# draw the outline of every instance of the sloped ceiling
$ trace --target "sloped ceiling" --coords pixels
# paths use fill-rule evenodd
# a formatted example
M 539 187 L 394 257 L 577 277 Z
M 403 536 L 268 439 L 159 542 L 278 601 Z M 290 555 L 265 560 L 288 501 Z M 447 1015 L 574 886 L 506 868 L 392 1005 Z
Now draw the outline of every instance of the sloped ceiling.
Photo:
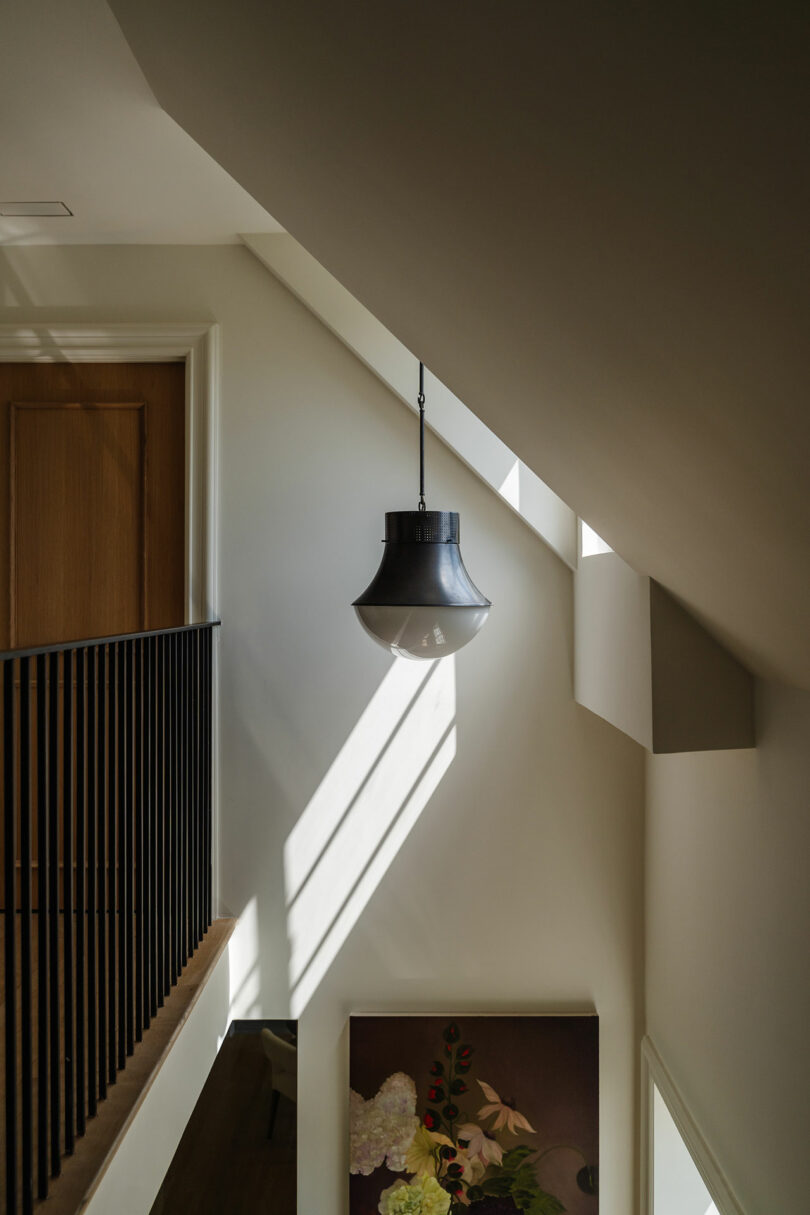
M 3 5 L 0 26 L 0 201 L 64 201 L 73 215 L 59 218 L 0 217 L 0 244 L 209 243 L 235 242 L 247 223 L 266 233 L 280 227 L 158 104 L 105 0 L 24 0 Z
M 112 7 L 160 102 L 177 121 L 627 560 L 665 585 L 757 671 L 810 687 L 810 412 L 808 384 L 810 26 L 804 5 L 514 3 L 273 0 L 112 0 Z

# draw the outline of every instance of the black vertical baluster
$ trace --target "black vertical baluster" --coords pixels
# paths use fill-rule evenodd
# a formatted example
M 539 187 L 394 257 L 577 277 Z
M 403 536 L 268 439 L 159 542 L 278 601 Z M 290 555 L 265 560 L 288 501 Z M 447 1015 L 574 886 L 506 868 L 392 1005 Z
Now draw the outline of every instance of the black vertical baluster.
M 108 1035 L 107 1028 L 107 968 L 109 908 L 107 854 L 108 772 L 107 746 L 108 694 L 108 649 L 102 644 L 98 649 L 97 662 L 97 685 L 98 689 L 97 712 L 97 829 L 98 841 L 97 864 L 98 912 L 98 975 L 97 998 L 98 1054 L 98 1094 L 101 1101 L 107 1094 Z
M 207 641 L 209 630 L 204 628 L 201 636 L 200 667 L 200 773 L 201 841 L 201 865 L 203 928 L 205 932 L 208 927 L 208 877 L 207 873 L 208 849 L 207 765 L 208 761 L 207 734 L 207 725 L 206 721 L 208 710 L 207 679 Z
M 178 692 L 178 734 L 179 738 L 178 759 L 178 823 L 179 845 L 179 937 L 180 962 L 178 968 L 180 971 L 187 961 L 186 944 L 186 916 L 185 912 L 186 896 L 186 865 L 187 853 L 185 833 L 186 828 L 185 768 L 186 764 L 185 705 L 186 698 L 184 653 L 185 633 L 178 633 L 177 638 L 178 661 L 177 668 Z
M 182 725 L 181 776 L 182 837 L 181 856 L 182 902 L 182 960 L 184 967 L 188 961 L 189 947 L 189 803 L 188 791 L 189 747 L 188 719 L 189 707 L 188 672 L 188 631 L 179 635 L 180 657 L 181 721 Z
M 144 776 L 144 689 L 145 671 L 144 654 L 146 642 L 141 639 L 134 644 L 134 678 L 134 738 L 135 754 L 134 769 L 135 895 L 135 959 L 136 981 L 134 986 L 135 1002 L 135 1037 L 138 1042 L 142 1039 L 144 1022 L 148 1023 L 148 1008 L 145 1015 L 145 977 L 144 934 L 145 912 L 144 887 L 145 801 Z
M 176 638 L 177 650 L 178 727 L 178 762 L 177 771 L 178 793 L 178 830 L 179 844 L 178 848 L 179 866 L 178 900 L 179 956 L 178 972 L 180 973 L 187 960 L 185 941 L 185 905 L 186 883 L 185 865 L 186 861 L 185 830 L 185 760 L 186 756 L 185 731 L 184 633 L 178 633 Z
M 181 633 L 172 633 L 173 659 L 173 681 L 174 693 L 173 706 L 174 736 L 175 740 L 173 770 L 173 826 L 175 845 L 175 859 L 174 918 L 176 961 L 176 977 L 180 976 L 182 969 L 182 787 L 181 779 L 182 759 L 181 666 Z
M 86 896 L 86 787 L 87 783 L 85 717 L 85 650 L 78 648 L 75 657 L 76 686 L 75 760 L 76 772 L 75 840 L 76 858 L 76 935 L 75 939 L 76 969 L 75 991 L 76 995 L 75 1046 L 76 1127 L 79 1137 L 85 1133 L 86 1123 L 85 1044 L 86 1020 L 85 995 L 85 918 Z
M 126 996 L 126 1052 L 129 1056 L 135 1049 L 135 1007 L 131 991 L 134 986 L 135 970 L 134 909 L 135 881 L 135 804 L 134 800 L 135 774 L 135 719 L 132 698 L 135 690 L 132 682 L 135 672 L 135 642 L 128 642 L 124 647 L 126 654 L 126 797 L 124 803 L 126 831 L 124 855 L 125 909 L 126 981 L 124 985 Z
M 48 1135 L 49 1069 L 48 1065 L 50 989 L 51 974 L 49 954 L 49 926 L 50 916 L 48 878 L 50 863 L 48 830 L 47 717 L 47 656 L 41 653 L 36 659 L 36 717 L 37 723 L 36 746 L 37 788 L 38 932 L 38 1025 L 37 1148 L 38 1198 L 47 1198 L 49 1172 Z
M 196 761 L 195 732 L 196 718 L 196 710 L 194 692 L 194 657 L 197 632 L 194 630 L 189 633 L 187 641 L 187 687 L 189 707 L 188 712 L 188 793 L 189 815 L 189 867 L 190 889 L 189 917 L 190 921 L 190 952 L 195 951 L 197 943 L 196 894 L 197 890 L 196 873 L 196 810 L 194 796 L 194 776 Z
M 187 777 L 189 820 L 188 868 L 189 874 L 189 952 L 192 953 L 196 947 L 196 818 L 194 796 L 194 772 L 196 760 L 195 735 L 194 664 L 194 650 L 196 639 L 196 630 L 191 630 L 187 637 L 187 673 L 186 682 L 188 701 L 187 721 L 188 725 L 188 762 Z
M 173 982 L 181 972 L 180 917 L 180 872 L 181 854 L 180 819 L 180 782 L 179 778 L 181 745 L 180 727 L 179 662 L 179 635 L 174 632 L 171 636 L 172 650 L 172 720 L 173 742 L 172 777 L 172 823 L 174 856 L 173 873 L 174 877 L 173 892 L 173 933 L 175 956 Z
M 97 1111 L 97 1087 L 98 1081 L 96 963 L 97 912 L 96 890 L 97 868 L 97 792 L 99 759 L 97 745 L 96 707 L 98 694 L 96 668 L 97 647 L 92 646 L 87 649 L 87 735 L 88 761 L 86 791 L 87 797 L 87 998 L 87 1039 L 88 1115 L 93 1116 Z
M 155 890 L 158 913 L 157 920 L 157 937 L 155 943 L 158 960 L 158 1006 L 162 1006 L 166 990 L 169 986 L 169 952 L 166 940 L 166 891 L 169 885 L 169 870 L 165 831 L 166 781 L 166 694 L 166 637 L 158 637 L 158 665 L 156 693 L 158 698 L 157 713 L 157 771 L 155 775 L 155 788 L 157 792 L 157 869 L 155 873 Z
M 61 1116 L 60 1101 L 62 1064 L 60 1050 L 60 1018 L 61 996 L 59 979 L 60 969 L 60 954 L 59 931 L 61 899 L 60 892 L 59 795 L 59 675 L 60 657 L 58 651 L 49 654 L 47 699 L 48 703 L 48 824 L 50 861 L 49 874 L 49 931 L 51 974 L 50 997 L 50 1171 L 54 1178 L 61 1172 Z
M 156 933 L 155 942 L 157 966 L 157 996 L 158 1006 L 162 1006 L 167 985 L 168 967 L 167 935 L 165 912 L 165 896 L 168 882 L 165 831 L 165 768 L 166 764 L 165 671 L 165 637 L 160 637 L 157 644 L 155 693 L 156 701 L 156 767 L 155 772 L 156 804 L 155 817 L 156 847 L 155 890 L 156 912 Z
M 117 915 L 119 911 L 117 869 L 118 767 L 122 759 L 117 753 L 117 725 L 120 708 L 120 672 L 119 647 L 117 643 L 111 643 L 109 647 L 108 769 L 108 893 L 110 910 L 108 932 L 108 1078 L 110 1084 L 115 1083 L 117 1072 L 117 1032 L 119 1028 L 116 1023 L 116 947 Z
M 157 980 L 158 956 L 156 936 L 157 914 L 155 881 L 157 870 L 157 835 L 156 826 L 157 804 L 157 768 L 156 757 L 158 716 L 157 711 L 157 660 L 158 638 L 150 637 L 147 648 L 148 662 L 148 733 L 147 737 L 148 753 L 148 832 L 147 877 L 147 904 L 149 916 L 147 938 L 148 979 L 149 985 L 149 1012 L 150 1018 L 156 1015 L 158 986 Z
M 14 659 L 3 661 L 3 767 L 4 819 L 4 882 L 5 1006 L 5 1122 L 6 1210 L 10 1213 L 16 1209 L 18 1169 L 17 1158 L 17 1136 L 18 1130 L 17 1091 L 16 908 L 16 859 L 17 849 L 16 832 L 17 778 L 15 758 L 14 693 Z
M 212 744 L 212 721 L 213 703 L 212 699 L 213 659 L 212 645 L 213 639 L 213 630 L 207 627 L 205 645 L 205 698 L 204 711 L 205 747 L 205 777 L 206 857 L 205 879 L 206 887 L 206 927 L 210 925 L 212 917 Z
M 168 637 L 169 659 L 168 676 L 169 728 L 169 761 L 167 765 L 169 776 L 169 783 L 167 813 L 167 822 L 170 838 L 170 899 L 169 904 L 170 966 L 171 986 L 175 984 L 178 975 L 177 902 L 177 877 L 178 861 L 177 828 L 177 676 L 176 664 L 177 654 L 176 633 L 171 633 Z
M 129 896 L 131 879 L 129 834 L 132 806 L 130 786 L 131 763 L 130 704 L 131 669 L 129 642 L 121 642 L 119 646 L 120 686 L 118 705 L 118 789 L 119 793 L 118 812 L 118 1069 L 124 1068 L 128 1051 L 130 1022 L 128 973 L 129 969 L 129 943 L 130 931 Z
M 194 757 L 193 742 L 193 677 L 192 656 L 193 630 L 188 630 L 184 635 L 184 688 L 185 710 L 185 740 L 186 761 L 185 765 L 186 837 L 186 864 L 187 882 L 186 905 L 186 927 L 187 955 L 192 956 L 195 947 L 194 932 L 194 811 L 192 795 L 192 778 Z
M 175 652 L 176 720 L 177 735 L 175 779 L 175 806 L 177 838 L 177 895 L 176 899 L 177 923 L 178 977 L 182 971 L 183 963 L 183 885 L 183 779 L 183 725 L 182 652 L 182 633 L 174 634 Z
M 152 975 L 153 971 L 151 879 L 152 847 L 151 817 L 153 792 L 151 767 L 152 743 L 152 699 L 151 684 L 153 637 L 143 641 L 142 736 L 142 810 L 143 816 L 141 894 L 143 921 L 142 927 L 143 939 L 143 1028 L 147 1029 L 151 1025 L 152 1009 Z
M 30 667 L 30 658 L 24 657 L 19 662 L 20 694 L 20 715 L 19 730 L 20 888 L 21 945 L 20 949 L 21 985 L 21 1112 L 22 1166 L 22 1204 L 25 1215 L 33 1210 L 34 1191 L 33 1172 L 33 1066 L 32 1043 L 32 845 Z
M 64 1103 L 65 1125 L 65 1150 L 68 1155 L 73 1153 L 75 1141 L 75 1060 L 74 977 L 73 834 L 73 654 L 67 649 L 62 656 L 62 696 L 63 754 L 62 779 L 63 836 L 63 927 L 64 949 L 64 1064 L 65 1086 Z
M 75 698 L 75 743 L 74 760 L 76 777 L 75 824 L 75 868 L 76 917 L 75 940 L 75 1065 L 74 1069 L 76 1096 L 76 1128 L 78 1136 L 85 1133 L 85 1057 L 84 1036 L 86 1028 L 85 1003 L 85 937 L 86 873 L 85 869 L 86 829 L 86 756 L 84 672 L 86 652 L 80 647 L 75 654 L 76 693 Z
M 173 858 L 171 816 L 172 785 L 171 781 L 172 749 L 171 664 L 171 636 L 167 634 L 164 640 L 163 692 L 164 702 L 163 813 L 164 849 L 165 857 L 160 879 L 164 889 L 165 918 L 164 922 L 165 942 L 165 970 L 164 995 L 167 996 L 172 984 L 173 946 L 172 918 Z
M 199 652 L 200 630 L 196 628 L 192 633 L 191 656 L 192 721 L 192 773 L 191 802 L 193 813 L 193 845 L 192 849 L 194 882 L 193 899 L 194 928 L 193 933 L 194 949 L 198 946 L 201 934 L 200 899 L 201 884 L 200 879 L 200 825 L 199 802 L 199 727 L 200 723 L 198 678 L 199 672 Z
M 178 848 L 178 976 L 185 963 L 185 842 L 184 838 L 185 828 L 184 763 L 185 758 L 184 725 L 183 633 L 177 633 L 176 638 L 177 721 L 178 739 L 177 762 L 177 814 Z

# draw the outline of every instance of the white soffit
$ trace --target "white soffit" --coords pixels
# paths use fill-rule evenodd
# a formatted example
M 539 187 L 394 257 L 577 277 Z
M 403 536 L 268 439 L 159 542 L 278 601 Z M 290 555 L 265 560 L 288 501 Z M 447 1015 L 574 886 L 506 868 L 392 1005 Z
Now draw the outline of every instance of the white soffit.
M 0 217 L 0 241 L 4 244 L 173 243 L 230 243 L 245 228 L 280 231 L 272 217 L 159 106 L 105 0 L 27 0 L 4 7 L 0 48 L 0 112 L 3 116 L 0 140 L 1 198 L 28 202 L 62 199 L 73 215 Z
M 468 467 L 490 486 L 561 559 L 574 570 L 577 564 L 577 520 L 574 512 L 509 449 L 473 412 L 426 368 L 425 383 L 427 424 Z M 242 240 L 261 262 L 337 336 L 397 396 L 415 412 L 418 381 L 418 359 L 292 237 L 287 234 L 260 234 L 242 235 Z

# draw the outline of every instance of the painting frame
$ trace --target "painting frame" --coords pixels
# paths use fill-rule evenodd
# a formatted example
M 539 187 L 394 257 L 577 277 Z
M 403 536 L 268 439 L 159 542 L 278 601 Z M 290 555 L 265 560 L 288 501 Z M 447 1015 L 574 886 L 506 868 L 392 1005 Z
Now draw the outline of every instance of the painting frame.
M 558 1215 L 597 1215 L 599 1163 L 599 1020 L 595 1012 L 529 1012 L 395 1013 L 353 1013 L 349 1020 L 350 1142 L 349 1211 L 351 1215 Z

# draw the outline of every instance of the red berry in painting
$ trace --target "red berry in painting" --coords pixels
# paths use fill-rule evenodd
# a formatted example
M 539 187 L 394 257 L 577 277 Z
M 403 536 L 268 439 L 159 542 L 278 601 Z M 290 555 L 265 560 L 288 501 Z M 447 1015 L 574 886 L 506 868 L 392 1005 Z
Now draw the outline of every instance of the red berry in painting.
M 432 1103 L 439 1103 L 445 1099 L 445 1092 L 442 1086 L 434 1085 L 428 1089 L 428 1100 Z

